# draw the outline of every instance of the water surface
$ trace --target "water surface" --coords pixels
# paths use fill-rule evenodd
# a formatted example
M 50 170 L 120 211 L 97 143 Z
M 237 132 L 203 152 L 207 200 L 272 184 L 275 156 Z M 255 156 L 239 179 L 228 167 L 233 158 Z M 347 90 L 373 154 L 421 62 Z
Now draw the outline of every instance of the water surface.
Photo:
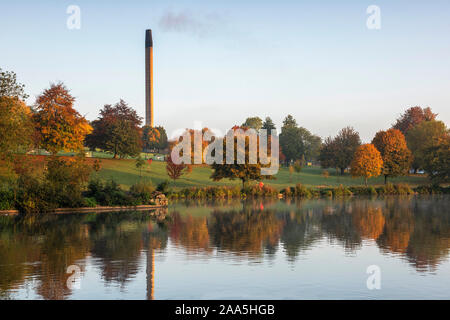
M 43 219 L 22 221 L 9 217 L 0 217 L 0 299 L 450 299 L 450 196 L 434 197 L 389 197 L 378 199 L 355 198 L 348 200 L 266 201 L 226 202 L 228 201 L 174 203 L 166 211 L 87 214 L 53 215 Z M 373 265 L 380 267 L 381 289 L 368 290 L 366 269 Z

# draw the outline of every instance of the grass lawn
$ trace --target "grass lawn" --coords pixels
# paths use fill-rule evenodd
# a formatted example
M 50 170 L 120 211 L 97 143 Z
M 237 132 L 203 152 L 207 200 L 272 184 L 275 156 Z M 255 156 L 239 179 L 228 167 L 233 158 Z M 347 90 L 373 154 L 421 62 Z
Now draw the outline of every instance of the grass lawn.
M 113 179 L 127 189 L 133 184 L 141 180 L 149 180 L 155 185 L 170 178 L 166 174 L 165 162 L 157 161 L 153 161 L 151 165 L 145 165 L 142 170 L 142 178 L 139 171 L 135 166 L 135 160 L 124 160 L 102 159 L 102 168 L 98 175 L 102 179 Z M 341 176 L 336 174 L 335 170 L 329 170 L 330 176 L 326 178 L 322 176 L 323 169 L 319 167 L 306 167 L 299 173 L 293 173 L 291 178 L 287 168 L 281 167 L 274 180 L 266 180 L 265 183 L 277 188 L 281 189 L 287 186 L 294 186 L 299 183 L 309 186 L 339 186 L 340 184 L 348 186 L 353 185 L 364 185 L 363 178 L 353 178 L 348 174 Z M 194 167 L 192 173 L 188 175 L 184 175 L 179 179 L 175 183 L 171 182 L 172 186 L 179 188 L 183 187 L 200 186 L 229 185 L 241 185 L 241 181 L 225 179 L 218 182 L 214 182 L 209 178 L 211 174 L 211 169 L 206 165 L 201 167 Z M 408 176 L 390 179 L 388 180 L 393 183 L 407 183 L 413 186 L 428 183 L 428 179 L 423 175 Z M 380 185 L 384 184 L 384 177 L 369 179 L 369 185 Z
M 136 168 L 136 161 L 133 159 L 113 159 L 105 155 L 99 158 L 101 162 L 101 170 L 97 173 L 93 172 L 92 177 L 96 176 L 102 179 L 108 180 L 113 179 L 122 186 L 126 191 L 132 185 L 136 183 L 140 180 L 145 181 L 151 181 L 155 186 L 169 178 L 166 172 L 166 163 L 162 161 L 154 160 L 150 166 L 147 162 L 142 169 L 140 178 L 140 170 Z M 293 173 L 291 177 L 287 167 L 281 167 L 274 180 L 265 180 L 264 182 L 280 190 L 288 186 L 294 186 L 298 183 L 308 186 L 318 186 L 320 187 L 346 185 L 344 186 L 357 185 L 364 185 L 363 178 L 357 178 L 353 179 L 348 173 L 343 176 L 338 175 L 335 170 L 329 169 L 329 178 L 322 176 L 323 169 L 319 167 L 304 167 L 300 173 Z M 217 182 L 213 181 L 209 178 L 212 171 L 209 166 L 195 166 L 189 175 L 184 175 L 175 182 L 171 181 L 171 185 L 176 188 L 180 188 L 198 186 L 241 185 L 241 181 L 225 179 Z M 410 175 L 410 176 L 395 178 L 388 180 L 393 183 L 407 183 L 412 186 L 430 183 L 425 175 Z M 44 161 L 47 156 L 31 156 L 33 159 L 33 167 L 37 170 L 42 170 Z M 369 179 L 369 185 L 380 185 L 384 184 L 384 177 Z M 0 164 L 0 176 L 6 173 L 6 168 Z M 87 158 L 88 163 L 92 163 L 97 158 Z M 145 154 L 141 156 L 145 159 Z

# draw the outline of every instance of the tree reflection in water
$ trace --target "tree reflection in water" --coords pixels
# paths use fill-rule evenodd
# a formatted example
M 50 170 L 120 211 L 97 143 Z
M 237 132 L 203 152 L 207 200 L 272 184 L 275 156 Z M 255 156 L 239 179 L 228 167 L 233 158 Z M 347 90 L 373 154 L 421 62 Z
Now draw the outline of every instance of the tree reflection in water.
M 273 259 L 282 253 L 291 264 L 301 256 L 308 258 L 308 252 L 324 242 L 342 247 L 347 252 L 357 256 L 359 251 L 367 244 L 378 246 L 382 254 L 396 256 L 406 261 L 419 272 L 433 272 L 449 257 L 450 239 L 450 198 L 442 196 L 437 198 L 414 197 L 360 198 L 337 200 L 280 201 L 204 202 L 175 204 L 166 212 L 133 212 L 58 216 L 54 215 L 32 221 L 0 216 L 0 298 L 8 298 L 13 291 L 21 286 L 29 286 L 40 297 L 46 299 L 66 299 L 74 293 L 66 286 L 68 265 L 78 265 L 83 273 L 89 258 L 93 260 L 105 285 L 113 285 L 125 290 L 129 281 L 135 279 L 140 270 L 146 273 L 146 298 L 154 299 L 155 277 L 158 273 L 157 264 L 155 270 L 155 252 L 166 253 L 168 241 L 187 255 L 203 254 L 208 259 L 216 256 L 244 261 Z

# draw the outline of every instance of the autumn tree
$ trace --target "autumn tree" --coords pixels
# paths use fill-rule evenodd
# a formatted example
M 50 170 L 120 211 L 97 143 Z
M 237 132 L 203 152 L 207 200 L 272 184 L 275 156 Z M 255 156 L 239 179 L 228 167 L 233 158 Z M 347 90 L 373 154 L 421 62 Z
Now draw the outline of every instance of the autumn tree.
M 433 184 L 437 185 L 440 184 L 450 183 L 450 135 L 444 136 L 439 143 L 427 149 L 425 154 L 424 161 L 424 168 L 431 180 Z
M 31 110 L 22 100 L 10 97 L 4 96 L 0 98 L 0 158 L 7 159 L 15 153 L 21 150 L 25 150 L 32 145 L 32 139 L 34 128 L 31 117 Z
M 178 179 L 183 175 L 186 168 L 186 164 L 182 163 L 178 164 L 174 163 L 170 153 L 167 158 L 166 169 L 168 175 L 174 182 Z
M 70 151 L 75 151 L 82 150 L 86 135 L 90 133 L 92 129 L 87 120 L 76 111 L 73 107 L 75 99 L 62 82 L 57 84 L 51 84 L 50 88 L 43 91 L 36 101 L 33 117 L 39 136 L 39 143 L 41 147 L 54 154 L 61 150 Z
M 410 168 L 412 158 L 410 150 L 408 149 L 404 135 L 398 129 L 388 129 L 390 130 L 377 132 L 372 142 L 372 143 L 381 154 L 383 161 L 383 168 L 382 173 L 385 178 L 385 184 L 387 182 L 388 177 L 393 177 L 405 175 L 407 174 Z
M 143 127 L 142 133 L 142 137 L 143 149 L 147 151 L 159 149 L 159 143 L 161 136 L 161 134 L 157 128 L 146 125 L 146 126 Z
M 166 132 L 163 127 L 158 127 L 144 126 L 142 132 L 142 141 L 144 150 L 156 150 L 159 152 L 164 149 L 168 147 L 168 141 Z
M 236 126 L 231 129 L 235 132 L 234 141 L 234 158 L 232 164 L 226 164 L 226 139 L 223 140 L 223 163 L 213 163 L 211 166 L 213 170 L 211 177 L 214 181 L 219 181 L 225 178 L 232 180 L 238 179 L 242 181 L 242 186 L 245 187 L 246 183 L 252 180 L 272 179 L 272 176 L 265 176 L 261 174 L 261 164 L 258 160 L 256 164 L 249 164 L 249 158 L 250 148 L 249 143 L 249 139 L 245 138 L 244 150 L 238 150 L 245 155 L 245 163 L 240 164 L 237 160 L 238 145 L 237 144 L 238 136 L 248 130 L 248 128 L 241 128 Z
M 364 177 L 365 185 L 367 185 L 368 178 L 380 176 L 383 166 L 383 161 L 380 153 L 373 144 L 365 144 L 358 147 L 354 155 L 351 165 L 351 173 L 353 177 Z
M 432 121 L 424 121 L 409 130 L 406 136 L 407 144 L 413 155 L 414 159 L 412 165 L 415 171 L 418 169 L 423 169 L 426 163 L 426 160 L 428 149 L 438 146 L 440 142 L 448 133 L 446 126 L 442 121 L 430 120 Z
M 437 114 L 434 114 L 429 107 L 423 108 L 416 106 L 417 107 L 412 107 L 406 110 L 397 120 L 395 124 L 391 128 L 399 130 L 405 135 L 406 135 L 408 131 L 417 125 L 424 121 L 428 121 L 435 120 Z
M 344 175 L 345 169 L 349 167 L 353 159 L 354 154 L 359 146 L 362 144 L 358 133 L 351 126 L 341 129 L 336 138 L 327 138 L 324 142 L 319 153 L 319 159 L 323 168 L 335 168 L 340 169 L 341 175 Z
M 263 124 L 263 122 L 261 118 L 257 117 L 250 117 L 246 119 L 246 120 L 242 125 L 242 127 L 246 127 L 254 129 L 257 131 L 258 131 L 262 128 Z
M 121 100 L 114 105 L 105 105 L 101 111 L 98 119 L 92 122 L 93 132 L 86 138 L 86 145 L 92 149 L 98 148 L 113 154 L 114 158 L 129 156 L 134 156 L 140 153 L 142 143 L 140 133 L 140 126 L 142 122 L 142 118 L 138 116 L 135 110 L 128 106 L 125 101 Z
M 15 73 L 11 71 L 3 71 L 0 67 L 0 97 L 9 97 L 16 98 L 21 100 L 25 100 L 29 97 L 24 91 L 24 85 L 17 82 L 17 77 Z

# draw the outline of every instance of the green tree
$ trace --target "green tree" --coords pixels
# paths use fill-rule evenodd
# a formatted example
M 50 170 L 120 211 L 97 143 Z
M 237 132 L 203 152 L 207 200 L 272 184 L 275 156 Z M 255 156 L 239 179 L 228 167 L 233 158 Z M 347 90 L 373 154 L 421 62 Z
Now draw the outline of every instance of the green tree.
M 160 136 L 158 148 L 160 152 L 165 149 L 168 148 L 168 139 L 166 131 L 164 127 L 162 126 L 157 126 L 156 128 L 160 134 Z
M 283 128 L 297 128 L 298 126 L 297 122 L 296 121 L 293 117 L 292 115 L 288 115 L 283 121 Z
M 305 144 L 305 138 L 307 135 L 307 130 L 303 128 L 293 127 L 283 127 L 281 133 L 279 137 L 279 143 L 282 151 L 285 156 L 288 163 L 297 159 L 300 159 L 303 154 L 304 154 L 306 149 Z
M 109 139 L 105 143 L 104 150 L 113 154 L 116 159 L 118 155 L 121 159 L 127 156 L 135 157 L 140 153 L 141 149 L 141 141 L 139 131 L 134 128 L 132 124 L 128 121 L 120 119 L 109 125 L 106 133 Z
M 318 160 L 319 157 L 322 144 L 322 140 L 319 136 L 310 134 L 306 138 L 306 142 L 304 158 L 308 161 L 313 161 Z M 305 165 L 305 163 L 302 164 Z
M 310 131 L 303 127 L 298 127 L 296 120 L 290 115 L 288 115 L 283 122 L 282 130 L 280 136 L 280 147 L 288 162 L 298 160 L 304 158 L 311 161 L 317 159 L 319 155 L 321 144 L 321 138 L 310 133 Z
M 21 100 L 25 100 L 29 97 L 24 91 L 24 85 L 17 82 L 17 77 L 15 73 L 10 71 L 3 71 L 0 67 L 0 97 L 12 97 L 17 98 Z
M 121 100 L 114 105 L 105 105 L 101 111 L 98 119 L 92 122 L 93 132 L 86 139 L 86 145 L 92 149 L 99 148 L 104 150 L 113 154 L 116 159 L 118 155 L 122 157 L 129 156 L 135 156 L 140 152 L 142 143 L 140 135 L 140 126 L 142 122 L 142 118 L 138 116 L 135 110 L 128 106 L 125 101 Z
M 144 159 L 139 155 L 136 159 L 135 164 L 136 167 L 139 171 L 139 176 L 141 179 L 142 175 L 142 168 L 145 164 L 146 163 Z
M 274 123 L 270 117 L 266 117 L 264 123 L 263 121 L 262 129 L 269 130 L 267 131 L 276 129 L 276 127 Z
M 406 138 L 407 144 L 413 155 L 414 159 L 412 165 L 415 171 L 418 169 L 423 169 L 425 165 L 425 160 L 427 155 L 428 149 L 438 146 L 442 138 L 449 134 L 445 124 L 441 121 L 432 120 L 430 121 L 424 121 L 420 123 L 408 131 Z
M 437 185 L 442 184 L 450 183 L 450 137 L 448 134 L 445 138 L 441 139 L 440 143 L 431 147 L 427 149 L 426 155 L 424 159 L 424 169 L 428 174 L 433 184 Z
M 257 131 L 258 131 L 262 128 L 263 124 L 263 122 L 261 118 L 257 117 L 250 117 L 246 119 L 246 120 L 242 125 L 242 127 L 245 127 L 254 129 Z

